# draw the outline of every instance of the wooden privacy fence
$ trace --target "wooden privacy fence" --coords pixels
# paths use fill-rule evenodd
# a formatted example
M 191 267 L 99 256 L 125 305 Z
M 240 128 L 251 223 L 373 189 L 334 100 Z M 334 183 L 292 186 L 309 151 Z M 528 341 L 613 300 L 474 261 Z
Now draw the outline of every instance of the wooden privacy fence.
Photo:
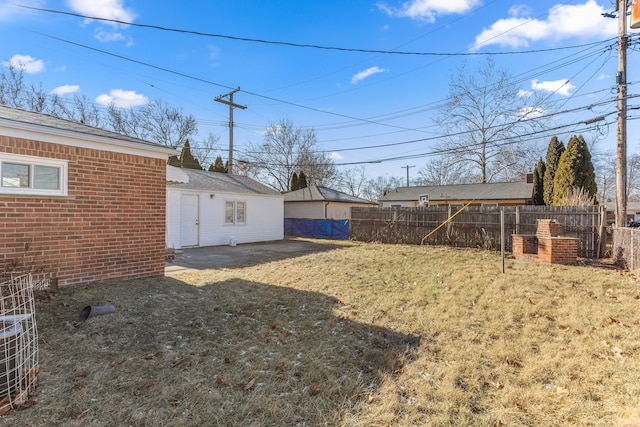
M 500 211 L 504 208 L 505 216 L 505 250 L 512 251 L 512 234 L 535 235 L 538 219 L 555 219 L 564 226 L 564 236 L 578 238 L 578 257 L 597 258 L 604 251 L 605 221 L 604 207 L 595 206 L 577 207 L 543 206 L 528 206 L 490 207 L 470 206 L 459 213 L 448 223 L 425 240 L 424 244 L 482 248 L 492 250 L 500 250 Z M 350 239 L 369 242 L 420 244 L 423 238 L 455 213 L 457 208 L 450 206 L 424 206 L 410 208 L 354 207 L 351 212 Z

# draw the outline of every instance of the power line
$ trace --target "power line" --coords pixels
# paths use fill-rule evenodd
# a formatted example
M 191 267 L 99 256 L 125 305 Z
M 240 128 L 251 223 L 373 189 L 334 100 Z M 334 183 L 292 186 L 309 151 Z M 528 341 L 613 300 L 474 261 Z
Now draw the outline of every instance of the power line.
M 158 69 L 167 72 L 205 83 L 227 88 L 228 86 L 186 74 L 131 58 L 126 57 L 106 51 L 66 40 L 56 37 L 36 32 L 37 34 L 67 43 L 92 50 L 146 66 Z M 278 102 L 280 102 L 319 112 L 347 118 L 352 120 L 363 121 L 368 123 L 382 125 L 408 131 L 417 131 L 417 129 L 410 129 L 402 127 L 390 125 L 365 119 L 360 119 L 337 113 L 317 109 L 262 95 L 248 91 L 243 92 L 258 97 L 269 99 Z M 430 140 L 440 139 L 444 137 L 456 136 L 456 134 L 443 135 L 389 144 L 382 144 L 379 146 L 355 147 L 350 149 L 336 150 L 324 150 L 321 152 L 346 151 L 402 145 L 419 142 L 424 142 Z M 435 155 L 439 155 L 436 151 L 427 155 L 423 154 L 404 156 L 379 160 L 373 160 L 360 162 L 342 163 L 336 163 L 336 165 L 353 165 L 379 163 L 383 161 L 400 160 L 417 158 Z M 594 106 L 607 103 L 603 102 L 578 109 L 590 108 Z M 550 114 L 553 115 L 560 114 L 564 112 Z M 463 135 L 463 132 L 458 133 Z M 591 54 L 584 57 L 591 56 Z
M 351 162 L 332 162 L 331 165 L 336 166 L 351 166 L 369 164 L 377 164 L 392 161 L 402 161 L 437 156 L 454 152 L 449 148 L 444 149 L 438 149 L 416 154 L 382 158 L 363 161 Z M 511 138 L 499 145 L 504 146 L 522 143 L 521 137 L 533 136 L 538 137 L 543 132 L 532 132 L 530 133 L 521 135 L 516 139 Z M 558 130 L 569 128 L 585 122 L 579 123 L 573 123 L 559 126 L 545 130 L 544 133 L 551 135 L 556 134 Z M 573 132 L 583 132 L 595 129 L 599 127 L 597 126 L 589 126 L 582 128 L 574 129 Z M 267 165 L 266 163 L 256 162 L 248 162 L 258 167 Z M 330 163 L 315 163 L 314 166 L 328 166 Z M 480 144 L 480 143 L 468 145 L 471 148 Z M 615 122 L 605 122 L 607 126 Z M 615 114 L 615 112 L 607 114 L 610 115 Z M 272 166 L 275 163 L 270 163 Z M 276 163 L 275 165 L 280 165 Z
M 589 46 L 599 43 L 596 42 L 573 46 L 522 51 L 500 52 L 464 52 L 452 53 L 430 52 L 400 51 L 357 48 L 351 48 L 300 43 L 259 39 L 212 33 L 207 33 L 199 31 L 173 28 L 157 25 L 128 22 L 119 20 L 86 15 L 53 9 L 49 9 L 17 4 L 16 6 L 27 9 L 48 13 L 72 16 L 80 18 L 113 23 L 130 26 L 205 37 L 221 38 L 239 41 L 304 48 L 350 52 L 398 55 L 431 56 L 475 56 L 498 55 L 508 55 L 538 53 L 543 53 Z
M 227 88 L 231 87 L 208 80 L 183 73 L 164 67 L 158 66 L 142 61 L 116 54 L 100 49 L 95 48 L 78 43 L 33 31 L 36 33 L 43 36 L 105 54 L 153 68 L 205 83 Z M 253 92 L 245 91 L 244 92 L 254 96 L 303 108 L 314 111 L 346 118 L 371 124 L 381 125 L 391 127 L 405 131 L 421 131 L 418 129 L 411 129 L 403 127 L 391 125 L 367 119 L 356 118 L 350 116 L 329 111 L 316 109 L 291 102 L 258 94 Z M 389 144 L 384 144 L 380 146 L 398 145 L 413 142 L 424 141 L 425 139 Z M 591 53 L 582 57 L 586 58 L 596 53 Z M 342 150 L 326 150 L 326 152 L 337 151 L 344 151 Z M 371 147 L 353 148 L 356 149 L 362 149 Z M 442 138 L 440 136 L 428 139 Z M 389 114 L 378 117 L 384 117 Z M 600 44 L 604 42 L 597 42 Z
M 233 90 L 234 88 L 224 84 L 216 83 L 206 79 L 197 77 L 139 60 L 138 60 L 86 45 L 36 31 L 31 30 L 31 32 L 48 38 L 91 50 L 145 66 L 163 71 L 200 82 Z M 378 122 L 325 110 L 315 108 L 268 96 L 249 91 L 243 90 L 244 93 L 260 98 L 320 113 L 327 114 L 352 120 L 399 129 L 414 131 L 414 129 Z
M 141 65 L 152 68 L 199 82 L 233 90 L 233 87 L 225 84 L 215 82 L 171 69 L 166 67 L 160 66 L 104 50 L 43 33 L 31 29 L 33 33 L 62 42 L 97 52 Z M 243 92 L 256 97 L 293 106 L 299 108 L 340 117 L 363 124 L 372 124 L 399 129 L 405 131 L 415 131 L 422 132 L 418 129 L 398 126 L 374 120 L 355 117 L 330 111 L 315 108 L 249 91 L 243 90 Z M 432 105 L 431 109 L 445 101 L 440 101 L 436 101 L 425 105 Z M 601 41 L 592 44 L 601 44 L 607 41 Z M 381 118 L 390 115 L 386 114 L 377 117 Z M 593 53 L 585 56 L 586 57 L 593 55 Z

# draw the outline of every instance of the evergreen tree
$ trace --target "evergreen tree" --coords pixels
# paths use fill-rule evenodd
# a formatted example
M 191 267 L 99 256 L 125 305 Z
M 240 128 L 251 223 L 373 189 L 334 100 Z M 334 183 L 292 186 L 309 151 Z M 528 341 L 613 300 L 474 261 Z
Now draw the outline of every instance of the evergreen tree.
M 544 161 L 540 159 L 534 171 L 533 176 L 533 201 L 534 205 L 545 205 L 544 198 L 544 178 L 546 167 Z
M 298 177 L 298 188 L 300 189 L 309 187 L 308 186 L 308 184 L 306 176 L 304 173 L 304 171 L 300 171 L 300 173 Z
M 228 173 L 229 169 L 229 161 L 228 159 L 225 163 L 224 168 L 224 173 Z
M 178 156 L 170 156 L 168 159 L 168 164 L 175 167 L 181 167 L 180 160 Z
M 220 155 L 218 155 L 215 160 L 214 166 L 213 167 L 213 171 L 216 172 L 224 173 L 228 173 L 228 169 L 224 164 L 222 159 Z
M 202 170 L 202 168 L 198 160 L 191 154 L 190 149 L 190 144 L 188 140 L 186 140 L 182 148 L 180 159 L 180 167 L 185 168 L 195 169 Z
M 545 165 L 546 168 L 543 179 L 543 187 L 544 185 L 543 198 L 544 204 L 549 205 L 554 205 L 554 180 L 558 165 L 559 160 L 562 154 L 565 150 L 564 144 L 555 136 L 551 138 L 547 151 Z
M 562 199 L 574 190 L 581 189 L 589 196 L 594 197 L 597 192 L 597 187 L 594 168 L 588 147 L 582 136 L 573 136 L 569 141 L 566 149 L 560 158 L 555 176 L 554 185 L 554 205 L 558 205 L 562 204 Z
M 209 168 L 206 170 L 209 172 L 215 172 L 214 164 L 210 164 Z
M 293 172 L 290 183 L 290 191 L 294 191 L 298 189 L 299 189 L 299 181 L 298 176 L 296 172 Z

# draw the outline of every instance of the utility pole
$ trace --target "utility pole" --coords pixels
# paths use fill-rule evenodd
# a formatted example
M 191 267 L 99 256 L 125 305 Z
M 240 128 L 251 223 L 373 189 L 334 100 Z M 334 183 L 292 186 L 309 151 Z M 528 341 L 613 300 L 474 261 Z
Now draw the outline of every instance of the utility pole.
M 626 142 L 627 136 L 626 128 L 627 114 L 627 86 L 626 77 L 627 47 L 628 43 L 627 32 L 627 0 L 618 0 L 618 71 L 616 80 L 618 89 L 617 108 L 618 112 L 617 129 L 616 172 L 616 198 L 615 221 L 616 227 L 626 227 L 627 196 L 627 146 Z
M 234 104 L 233 100 L 233 96 L 236 92 L 240 91 L 240 86 L 238 88 L 226 94 L 216 97 L 214 101 L 229 105 L 229 146 L 228 169 L 228 173 L 232 175 L 233 171 L 233 109 L 236 108 L 246 109 L 248 107 L 238 104 Z M 229 97 L 230 98 L 227 100 L 223 98 Z
M 410 185 L 409 174 L 409 169 L 415 167 L 415 165 L 405 165 L 407 166 L 403 166 L 400 168 L 405 168 L 406 170 L 407 187 L 411 186 Z

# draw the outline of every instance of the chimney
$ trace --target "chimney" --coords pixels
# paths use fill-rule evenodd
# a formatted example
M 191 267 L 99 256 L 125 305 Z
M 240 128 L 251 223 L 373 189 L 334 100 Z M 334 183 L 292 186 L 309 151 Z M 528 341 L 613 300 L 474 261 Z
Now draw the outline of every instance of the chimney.
M 527 173 L 526 176 L 526 183 L 531 184 L 533 183 L 533 173 Z

